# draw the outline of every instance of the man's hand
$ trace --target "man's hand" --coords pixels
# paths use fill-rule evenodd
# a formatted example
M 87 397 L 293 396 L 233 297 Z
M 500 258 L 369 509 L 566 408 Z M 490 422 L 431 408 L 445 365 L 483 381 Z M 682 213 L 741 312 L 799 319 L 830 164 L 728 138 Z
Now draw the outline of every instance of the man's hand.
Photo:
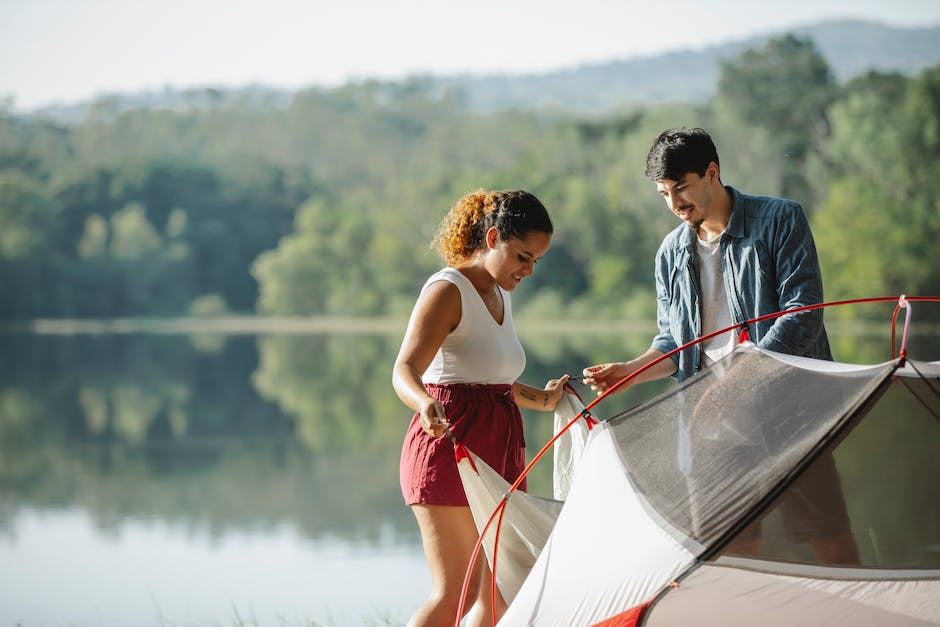
M 675 362 L 670 359 L 663 359 L 664 353 L 658 350 L 651 348 L 643 354 L 628 362 L 614 362 L 588 367 L 583 370 L 584 382 L 600 395 L 616 385 L 619 381 L 641 370 L 642 372 L 617 388 L 614 393 L 619 393 L 638 383 L 662 379 L 675 373 L 677 367 Z
M 584 377 L 583 382 L 588 385 L 599 395 L 615 385 L 619 381 L 633 372 L 628 363 L 622 362 L 614 362 L 588 367 L 583 370 Z M 618 392 L 629 387 L 628 383 L 617 390 Z

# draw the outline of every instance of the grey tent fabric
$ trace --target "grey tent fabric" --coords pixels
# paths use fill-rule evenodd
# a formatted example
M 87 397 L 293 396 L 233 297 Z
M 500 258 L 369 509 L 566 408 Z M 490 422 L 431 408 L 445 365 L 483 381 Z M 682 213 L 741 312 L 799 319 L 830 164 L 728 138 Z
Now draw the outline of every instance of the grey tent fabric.
M 816 362 L 811 370 L 782 360 L 747 344 L 675 390 L 610 420 L 623 463 L 637 486 L 661 516 L 682 533 L 704 547 L 712 544 L 799 464 L 830 431 L 865 404 L 890 377 L 896 367 L 891 363 L 856 369 L 822 369 L 826 362 Z

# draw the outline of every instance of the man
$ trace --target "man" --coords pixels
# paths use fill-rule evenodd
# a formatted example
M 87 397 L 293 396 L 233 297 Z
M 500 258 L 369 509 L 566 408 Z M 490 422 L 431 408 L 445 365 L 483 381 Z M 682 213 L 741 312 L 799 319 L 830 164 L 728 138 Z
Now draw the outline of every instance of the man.
M 798 203 L 785 199 L 746 195 L 722 184 L 717 150 L 709 135 L 702 129 L 676 129 L 664 131 L 655 140 L 647 156 L 646 173 L 672 212 L 684 222 L 665 237 L 657 253 L 655 271 L 659 333 L 646 353 L 628 362 L 589 367 L 584 373 L 599 392 L 670 351 L 705 334 L 766 314 L 822 302 L 823 287 L 815 246 L 806 217 Z M 832 359 L 820 309 L 761 322 L 748 327 L 750 337 L 758 346 L 779 352 L 824 359 Z M 680 381 L 732 351 L 737 334 L 726 333 L 665 360 L 639 376 L 633 383 L 658 379 L 673 375 Z
M 680 346 L 706 334 L 774 312 L 823 302 L 823 287 L 814 241 L 804 212 L 798 203 L 786 199 L 744 194 L 722 183 L 717 149 L 706 131 L 698 128 L 666 130 L 655 139 L 647 157 L 646 172 L 671 211 L 684 223 L 665 236 L 655 259 L 658 331 L 648 351 L 630 361 L 603 364 L 584 369 L 585 383 L 600 392 Z M 822 359 L 832 358 L 821 309 L 778 317 L 748 326 L 749 338 L 760 347 L 779 352 Z M 738 334 L 730 331 L 696 345 L 650 367 L 617 391 L 633 384 L 673 376 L 681 381 L 733 351 Z M 837 497 L 831 517 L 839 520 L 836 540 L 811 542 L 818 558 L 829 563 L 857 563 L 857 552 L 850 533 L 840 488 L 828 498 Z M 836 470 L 830 456 L 823 456 L 823 472 L 831 479 Z M 748 552 L 756 552 L 759 538 Z

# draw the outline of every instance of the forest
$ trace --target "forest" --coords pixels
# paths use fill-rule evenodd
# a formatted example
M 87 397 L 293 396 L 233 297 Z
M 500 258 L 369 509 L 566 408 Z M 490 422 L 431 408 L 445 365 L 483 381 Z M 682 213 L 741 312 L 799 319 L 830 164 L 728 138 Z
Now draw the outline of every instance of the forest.
M 522 188 L 536 194 L 550 210 L 556 230 L 551 249 L 516 299 L 517 316 L 547 319 L 652 319 L 655 311 L 652 258 L 661 239 L 676 223 L 642 173 L 651 140 L 666 127 L 703 126 L 716 138 L 724 182 L 746 192 L 786 196 L 801 202 L 810 218 L 823 268 L 827 301 L 893 295 L 940 295 L 940 64 L 911 75 L 871 71 L 840 83 L 811 40 L 786 34 L 722 63 L 714 95 L 703 103 L 665 103 L 585 113 L 558 108 L 515 108 L 483 112 L 471 110 L 459 89 L 442 90 L 422 77 L 396 82 L 361 81 L 336 88 L 310 88 L 286 99 L 260 99 L 195 89 L 184 106 L 125 108 L 104 97 L 74 123 L 0 109 L 0 318 L 8 323 L 33 319 L 210 316 L 219 315 L 405 317 L 424 278 L 442 264 L 429 245 L 438 224 L 457 197 L 474 189 Z M 865 309 L 842 308 L 834 316 L 867 316 Z M 917 315 L 938 320 L 940 312 L 931 306 Z

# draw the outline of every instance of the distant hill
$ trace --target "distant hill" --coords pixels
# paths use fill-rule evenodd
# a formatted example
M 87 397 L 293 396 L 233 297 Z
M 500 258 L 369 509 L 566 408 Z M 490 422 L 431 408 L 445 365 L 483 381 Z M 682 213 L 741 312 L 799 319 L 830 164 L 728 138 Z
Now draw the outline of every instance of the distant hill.
M 821 22 L 703 48 L 674 51 L 653 56 L 633 58 L 580 66 L 539 74 L 436 75 L 415 78 L 441 92 L 450 91 L 458 93 L 468 108 L 479 111 L 509 108 L 531 108 L 545 106 L 595 111 L 626 105 L 671 102 L 704 102 L 713 95 L 717 83 L 721 61 L 733 59 L 746 49 L 763 47 L 769 38 L 789 33 L 811 38 L 827 60 L 837 80 L 841 82 L 870 70 L 895 71 L 909 76 L 940 62 L 940 25 L 922 28 L 899 28 L 858 20 Z M 258 85 L 237 88 L 167 89 L 160 91 L 108 96 L 104 105 L 112 113 L 132 108 L 188 108 L 223 104 L 234 101 L 258 107 L 281 106 L 290 101 L 291 92 Z M 68 122 L 82 119 L 91 103 L 49 107 L 34 112 Z
M 631 103 L 643 104 L 673 101 L 703 102 L 714 94 L 722 60 L 732 60 L 746 49 L 763 47 L 769 38 L 789 33 L 811 38 L 830 66 L 836 79 L 841 82 L 871 70 L 899 72 L 906 75 L 914 75 L 922 69 L 940 62 L 940 25 L 924 28 L 897 28 L 864 21 L 847 20 L 825 22 L 725 43 L 696 50 L 688 49 L 651 56 L 593 64 L 536 75 L 494 75 L 438 77 L 439 87 L 458 90 L 472 109 L 482 110 L 512 107 L 528 108 L 545 105 L 592 110 L 600 110 Z

